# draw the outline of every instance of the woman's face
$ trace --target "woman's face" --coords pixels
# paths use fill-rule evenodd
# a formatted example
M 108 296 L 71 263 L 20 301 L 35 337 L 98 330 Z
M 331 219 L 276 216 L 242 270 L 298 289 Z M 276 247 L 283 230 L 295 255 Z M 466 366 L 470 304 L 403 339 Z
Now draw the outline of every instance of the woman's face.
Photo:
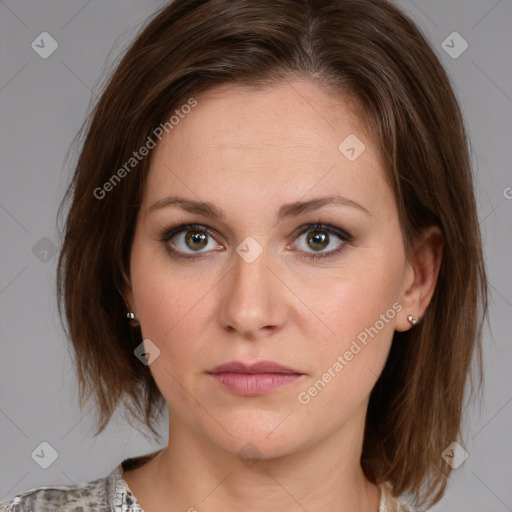
M 198 102 L 161 141 L 153 151 L 143 202 L 138 216 L 130 261 L 131 285 L 125 296 L 140 322 L 149 353 L 156 346 L 160 352 L 149 367 L 173 414 L 191 431 L 234 453 L 251 442 L 264 458 L 287 454 L 347 431 L 360 441 L 370 392 L 385 364 L 394 330 L 407 330 L 407 311 L 401 301 L 414 276 L 405 256 L 394 195 L 386 181 L 375 145 L 361 129 L 349 103 L 331 97 L 310 82 L 298 80 L 258 91 L 228 85 L 196 97 Z M 277 362 L 298 374 L 246 375 L 239 373 L 211 373 L 218 365 L 235 361 L 249 364 L 263 360 Z M 181 223 L 196 225 L 168 235 L 169 226 Z M 182 202 L 164 202 L 167 197 L 181 198 Z

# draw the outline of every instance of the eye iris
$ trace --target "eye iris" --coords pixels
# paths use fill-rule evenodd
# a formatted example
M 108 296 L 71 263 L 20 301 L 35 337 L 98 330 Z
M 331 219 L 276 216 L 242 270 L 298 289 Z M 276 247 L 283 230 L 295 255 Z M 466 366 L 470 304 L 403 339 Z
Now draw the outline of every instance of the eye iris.
M 329 242 L 329 235 L 325 231 L 315 230 L 311 231 L 307 238 L 308 243 L 312 243 L 311 247 L 318 250 L 323 249 L 328 246 Z
M 190 249 L 200 249 L 204 248 L 207 244 L 207 234 L 201 232 L 195 231 L 188 231 L 186 234 L 185 240 Z M 195 245 L 192 245 L 188 242 L 191 242 Z

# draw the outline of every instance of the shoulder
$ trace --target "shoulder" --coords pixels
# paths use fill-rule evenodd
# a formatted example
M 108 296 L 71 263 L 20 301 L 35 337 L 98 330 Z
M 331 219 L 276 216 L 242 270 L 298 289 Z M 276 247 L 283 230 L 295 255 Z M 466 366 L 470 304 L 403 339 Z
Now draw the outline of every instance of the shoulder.
M 141 466 L 156 455 L 161 449 L 151 453 L 126 459 L 112 469 L 108 476 L 91 481 L 72 485 L 49 485 L 34 487 L 16 495 L 10 500 L 0 503 L 0 512 L 118 512 L 143 512 L 125 481 L 122 478 L 123 471 Z
M 111 511 L 109 496 L 109 476 L 94 481 L 71 485 L 51 485 L 35 487 L 18 494 L 11 499 L 0 504 L 0 512 L 83 512 L 90 511 L 107 512 Z

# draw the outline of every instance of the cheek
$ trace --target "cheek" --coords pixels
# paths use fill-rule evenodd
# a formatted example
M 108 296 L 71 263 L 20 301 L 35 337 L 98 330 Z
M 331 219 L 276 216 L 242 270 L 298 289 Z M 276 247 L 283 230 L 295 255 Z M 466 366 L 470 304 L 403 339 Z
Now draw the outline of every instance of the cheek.
M 151 339 L 161 351 L 166 353 L 171 361 L 188 354 L 193 354 L 200 339 L 204 338 L 203 334 L 207 312 L 205 310 L 204 292 L 199 288 L 182 283 L 177 286 L 169 286 L 169 283 L 163 284 L 166 278 L 160 274 L 158 279 L 153 279 L 146 273 L 144 286 L 140 287 L 138 297 L 140 301 L 139 314 L 143 337 Z
M 312 289 L 307 279 L 296 285 L 303 296 L 308 297 L 308 302 L 330 330 L 332 340 L 338 340 L 342 343 L 349 339 L 354 339 L 357 335 L 373 325 L 385 314 L 385 328 L 379 322 L 378 327 L 388 336 L 392 333 L 397 306 L 393 307 L 400 298 L 400 287 L 403 270 L 403 262 L 400 254 L 390 254 L 376 248 L 363 253 L 354 253 L 344 261 L 343 266 L 328 275 L 316 276 L 315 281 L 316 286 Z
M 324 316 L 325 322 L 335 332 L 330 341 L 319 343 L 311 343 L 307 349 L 307 357 L 311 364 L 312 370 L 307 381 L 298 391 L 296 398 L 301 413 L 313 418 L 322 418 L 320 429 L 325 432 L 337 428 L 365 404 L 376 382 L 384 367 L 392 342 L 394 330 L 394 319 L 401 305 L 384 300 L 378 301 L 370 290 L 360 284 L 355 286 L 345 284 L 339 287 L 337 297 L 337 307 L 332 307 L 332 302 L 324 304 L 331 314 Z
M 156 267 L 147 267 L 137 290 L 143 339 L 149 339 L 158 347 L 159 355 L 150 365 L 151 374 L 165 399 L 173 409 L 185 415 L 200 414 L 197 410 L 198 404 L 185 390 L 192 390 L 194 381 L 198 374 L 207 369 L 211 356 L 200 341 L 205 339 L 204 330 L 206 325 L 205 318 L 207 313 L 205 309 L 206 302 L 200 300 L 204 293 L 201 286 L 191 286 L 189 282 L 182 281 L 162 273 Z M 198 394 L 193 392 L 193 397 Z
M 156 243 L 140 242 L 136 237 L 131 256 L 131 268 L 132 286 L 137 314 L 141 325 L 143 339 L 148 338 L 157 345 L 161 352 L 167 355 L 171 352 L 175 352 L 174 348 L 186 346 L 188 350 L 182 350 L 184 356 L 194 348 L 194 341 L 200 338 L 199 331 L 205 323 L 198 320 L 204 313 L 204 305 L 202 299 L 209 287 L 203 280 L 194 280 L 192 275 L 171 262 L 165 252 Z M 168 357 L 167 361 L 174 361 L 179 354 L 173 353 L 173 357 Z
M 309 387 L 304 388 L 301 403 L 315 403 L 315 407 L 342 407 L 352 411 L 363 402 L 371 391 L 385 364 L 393 338 L 395 321 L 403 306 L 399 303 L 400 279 L 403 268 L 403 257 L 398 250 L 395 254 L 375 249 L 367 252 L 366 257 L 359 256 L 353 260 L 347 258 L 346 267 L 334 276 L 323 276 L 324 281 L 320 280 L 314 296 L 309 295 L 312 303 L 325 325 L 329 327 L 330 339 L 324 338 L 321 343 L 312 343 L 308 348 L 312 359 L 316 359 Z
M 323 338 L 322 343 L 312 343 L 309 348 L 315 348 L 320 364 L 314 366 L 320 372 L 326 371 L 341 357 L 345 378 L 350 374 L 356 382 L 363 367 L 368 369 L 368 376 L 373 372 L 377 375 L 382 368 L 388 353 L 393 335 L 396 316 L 402 307 L 395 299 L 396 295 L 390 290 L 379 290 L 379 284 L 375 279 L 363 280 L 338 282 L 331 295 L 316 299 L 316 304 L 321 307 L 323 322 L 328 326 L 331 333 L 330 339 Z M 349 366 L 357 368 L 356 372 L 346 371 Z

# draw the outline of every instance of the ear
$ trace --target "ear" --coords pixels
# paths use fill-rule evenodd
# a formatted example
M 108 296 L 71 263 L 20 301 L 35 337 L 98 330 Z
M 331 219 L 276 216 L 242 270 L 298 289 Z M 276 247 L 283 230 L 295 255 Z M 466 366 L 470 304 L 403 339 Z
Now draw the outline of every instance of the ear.
M 421 236 L 414 245 L 408 262 L 404 280 L 404 285 L 400 302 L 403 307 L 395 325 L 395 330 L 401 332 L 406 331 L 413 326 L 408 320 L 408 316 L 412 315 L 418 321 L 423 317 L 424 313 L 430 302 L 436 286 L 442 259 L 443 239 L 442 233 L 438 226 L 430 226 L 424 230 Z

